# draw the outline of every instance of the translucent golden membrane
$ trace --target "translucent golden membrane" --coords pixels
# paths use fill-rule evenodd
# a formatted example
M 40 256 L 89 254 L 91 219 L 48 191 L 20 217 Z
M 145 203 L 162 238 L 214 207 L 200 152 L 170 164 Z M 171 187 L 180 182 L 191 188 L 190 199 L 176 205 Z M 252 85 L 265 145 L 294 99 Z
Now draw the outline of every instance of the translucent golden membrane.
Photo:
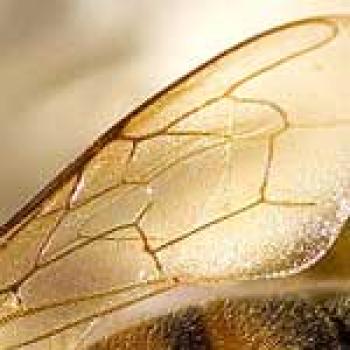
M 348 243 L 335 243 L 350 213 L 350 142 L 350 106 L 346 94 L 350 74 L 349 17 L 326 17 L 292 23 L 256 37 L 224 53 L 170 87 L 113 127 L 1 229 L 0 274 L 1 307 L 0 318 L 0 343 L 3 348 L 60 349 L 77 346 L 97 324 L 100 330 L 110 314 L 117 315 L 157 296 L 161 297 L 169 289 L 200 283 L 288 277 L 297 284 L 320 275 L 324 279 L 348 278 L 350 272 L 342 262 L 349 247 Z M 103 338 L 116 330 L 106 327 Z

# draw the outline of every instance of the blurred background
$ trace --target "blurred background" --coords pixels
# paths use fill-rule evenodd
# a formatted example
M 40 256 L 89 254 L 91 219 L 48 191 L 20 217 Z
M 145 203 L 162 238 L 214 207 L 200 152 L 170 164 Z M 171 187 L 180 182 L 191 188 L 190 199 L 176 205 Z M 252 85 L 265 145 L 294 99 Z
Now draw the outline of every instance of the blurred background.
M 344 0 L 230 0 L 175 0 L 0 0 L 0 224 L 4 222 L 54 176 L 61 169 L 72 160 L 105 130 L 148 97 L 212 56 L 248 37 L 279 24 L 309 16 L 328 14 L 350 13 L 350 0 Z

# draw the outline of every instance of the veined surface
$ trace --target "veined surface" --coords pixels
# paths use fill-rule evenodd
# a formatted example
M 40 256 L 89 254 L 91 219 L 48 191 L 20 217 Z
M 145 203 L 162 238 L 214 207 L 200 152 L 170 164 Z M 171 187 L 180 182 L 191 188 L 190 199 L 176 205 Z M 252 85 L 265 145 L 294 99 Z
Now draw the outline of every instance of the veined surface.
M 334 245 L 350 213 L 350 142 L 350 103 L 347 97 L 347 85 L 350 75 L 349 17 L 325 17 L 292 23 L 256 37 L 222 54 L 155 97 L 110 130 L 3 227 L 0 256 L 2 304 L 0 326 L 0 343 L 3 348 L 58 349 L 74 348 L 96 323 L 103 324 L 104 317 L 173 288 L 194 283 L 227 280 L 251 280 L 295 275 L 319 262 Z

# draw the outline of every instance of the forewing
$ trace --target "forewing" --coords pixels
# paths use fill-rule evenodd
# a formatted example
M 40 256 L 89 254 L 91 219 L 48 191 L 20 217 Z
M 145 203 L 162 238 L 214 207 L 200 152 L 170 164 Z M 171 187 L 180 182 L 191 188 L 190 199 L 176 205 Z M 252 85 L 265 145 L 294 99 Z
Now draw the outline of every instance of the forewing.
M 311 19 L 293 23 L 256 37 L 220 55 L 150 100 L 104 135 L 4 227 L 0 254 L 2 299 L 0 341 L 4 349 L 29 345 L 33 347 L 65 349 L 78 343 L 92 325 L 106 315 L 132 305 L 177 285 L 213 279 L 249 279 L 285 276 L 299 272 L 317 262 L 332 246 L 349 214 L 350 145 L 348 139 L 350 128 L 350 103 L 346 96 L 346 84 L 349 79 L 349 17 Z

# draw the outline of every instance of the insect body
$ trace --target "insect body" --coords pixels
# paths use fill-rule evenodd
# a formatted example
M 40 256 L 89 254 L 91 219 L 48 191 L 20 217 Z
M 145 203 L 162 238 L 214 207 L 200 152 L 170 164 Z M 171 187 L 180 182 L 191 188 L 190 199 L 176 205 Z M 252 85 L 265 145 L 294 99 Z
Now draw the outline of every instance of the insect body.
M 350 211 L 350 142 L 350 102 L 347 96 L 350 71 L 347 63 L 350 57 L 350 19 L 346 17 L 323 17 L 295 22 L 255 37 L 225 52 L 180 80 L 130 114 L 100 138 L 3 227 L 2 232 L 0 288 L 2 301 L 0 325 L 0 343 L 3 348 L 63 349 L 98 345 L 99 338 L 94 330 L 99 329 L 101 339 L 106 339 L 120 329 L 138 321 L 138 304 L 166 296 L 169 291 L 195 285 L 219 285 L 227 281 L 279 278 L 292 279 L 321 261 L 333 246 L 344 227 Z M 301 347 L 300 337 L 303 330 L 300 326 L 293 345 L 293 332 L 275 337 L 274 343 L 266 343 L 265 348 Z M 214 342 L 212 333 L 201 338 L 219 348 L 233 349 L 232 340 Z M 176 347 L 173 332 L 157 332 L 169 341 L 164 346 Z M 253 332 L 246 348 L 264 348 L 261 341 L 254 343 Z M 142 318 L 158 317 L 158 307 L 152 313 L 148 307 Z M 189 323 L 203 317 L 190 308 Z M 113 348 L 124 348 L 126 337 L 114 343 Z M 178 327 L 178 318 L 168 319 L 170 329 Z M 212 329 L 219 331 L 212 318 L 208 319 Z M 280 302 L 281 310 L 291 310 Z M 221 312 L 210 312 L 220 319 Z M 215 305 L 200 310 L 215 310 Z M 118 320 L 110 323 L 112 314 Z M 266 328 L 266 339 L 272 330 Z M 230 309 L 238 308 L 234 301 Z M 273 309 L 278 301 L 271 301 Z

